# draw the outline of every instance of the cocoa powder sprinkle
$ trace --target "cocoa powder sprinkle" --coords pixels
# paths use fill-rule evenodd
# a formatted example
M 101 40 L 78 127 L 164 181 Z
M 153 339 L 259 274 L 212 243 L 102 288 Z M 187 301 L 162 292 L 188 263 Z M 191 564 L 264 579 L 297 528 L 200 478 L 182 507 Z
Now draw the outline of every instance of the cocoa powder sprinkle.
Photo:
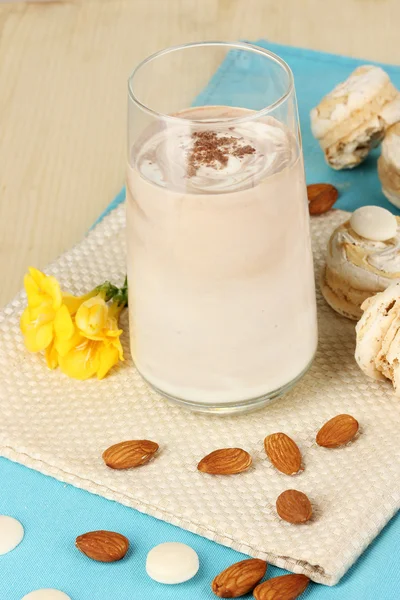
M 196 175 L 198 169 L 203 165 L 212 167 L 218 170 L 226 166 L 228 162 L 229 156 L 234 156 L 240 159 L 247 155 L 255 153 L 255 148 L 250 145 L 240 146 L 237 139 L 233 136 L 218 136 L 215 131 L 207 130 L 205 131 L 196 131 L 192 133 L 193 143 L 193 147 L 188 154 L 187 172 L 189 177 Z

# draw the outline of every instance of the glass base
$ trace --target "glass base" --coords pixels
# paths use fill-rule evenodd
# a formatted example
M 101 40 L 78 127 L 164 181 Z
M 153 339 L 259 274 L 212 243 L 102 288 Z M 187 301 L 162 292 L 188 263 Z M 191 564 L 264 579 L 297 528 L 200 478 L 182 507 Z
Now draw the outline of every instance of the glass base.
M 151 388 L 170 402 L 186 408 L 194 412 L 201 413 L 211 414 L 220 416 L 231 415 L 246 413 L 258 410 L 266 406 L 276 399 L 284 395 L 303 377 L 312 365 L 314 356 L 304 370 L 296 377 L 287 384 L 278 389 L 253 399 L 239 402 L 215 403 L 216 404 L 194 402 L 175 397 L 158 388 L 150 382 L 139 372 Z

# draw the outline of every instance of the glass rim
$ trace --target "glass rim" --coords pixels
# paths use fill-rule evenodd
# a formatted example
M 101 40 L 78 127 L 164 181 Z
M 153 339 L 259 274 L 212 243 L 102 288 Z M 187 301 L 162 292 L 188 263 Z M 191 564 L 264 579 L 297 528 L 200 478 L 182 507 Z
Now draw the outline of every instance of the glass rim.
M 274 53 L 257 45 L 246 42 L 204 41 L 202 42 L 194 42 L 167 47 L 150 55 L 140 62 L 132 71 L 128 79 L 128 94 L 133 103 L 146 113 L 154 117 L 173 122 L 181 122 L 203 123 L 212 122 L 215 124 L 216 120 L 200 119 L 188 119 L 156 111 L 143 103 L 136 97 L 132 87 L 133 82 L 136 75 L 142 67 L 156 59 L 169 53 L 190 48 L 206 46 L 219 46 L 248 51 L 264 56 L 279 65 L 287 75 L 288 81 L 285 92 L 275 101 L 260 110 L 252 111 L 250 115 L 223 120 L 235 123 L 258 119 L 268 114 L 286 101 L 292 93 L 294 88 L 294 80 L 292 71 L 289 66 L 281 57 Z

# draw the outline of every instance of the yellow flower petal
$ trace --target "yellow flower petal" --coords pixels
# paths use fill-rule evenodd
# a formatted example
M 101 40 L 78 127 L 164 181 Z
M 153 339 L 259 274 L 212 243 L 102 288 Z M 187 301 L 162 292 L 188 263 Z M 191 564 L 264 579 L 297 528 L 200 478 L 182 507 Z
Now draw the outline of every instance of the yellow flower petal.
M 31 320 L 29 307 L 26 307 L 21 316 L 20 321 L 20 328 L 23 334 L 24 334 L 28 333 L 31 324 Z
M 29 274 L 35 282 L 40 289 L 46 276 L 44 273 L 37 269 L 33 267 L 28 267 Z
M 32 352 L 37 352 L 45 349 L 51 342 L 54 335 L 51 314 L 49 317 L 46 313 L 40 314 L 37 318 L 32 318 L 32 310 L 28 306 L 21 316 L 20 323 L 20 327 L 24 337 L 24 343 L 28 350 Z M 33 309 L 34 313 L 37 309 Z
M 35 307 L 39 306 L 43 304 L 51 302 L 51 299 L 46 296 L 39 287 L 31 276 L 28 273 L 24 278 L 24 285 L 27 296 L 28 304 L 31 307 Z
M 117 350 L 119 358 L 122 361 L 124 361 L 123 349 L 119 338 L 113 338 L 109 340 L 110 345 L 111 345 Z
M 35 294 L 39 294 L 40 290 L 40 289 L 37 283 L 32 276 L 28 273 L 24 275 L 24 287 L 28 297 Z
M 119 337 L 123 332 L 123 330 L 118 330 L 112 331 L 105 329 L 102 331 L 97 335 L 91 335 L 85 334 L 85 337 L 92 340 L 97 341 L 109 341 L 113 339 L 119 339 Z
M 46 362 L 48 367 L 53 370 L 54 369 L 58 366 L 58 354 L 55 348 L 54 343 L 52 343 L 46 348 L 45 352 L 45 356 Z
M 57 339 L 62 340 L 69 340 L 73 335 L 75 331 L 73 322 L 70 314 L 67 307 L 63 304 L 58 310 L 55 315 L 54 322 L 54 327 Z
M 37 346 L 36 335 L 36 329 L 32 322 L 30 315 L 30 311 L 28 307 L 24 311 L 21 316 L 20 323 L 20 327 L 22 332 L 24 336 L 24 342 L 27 349 L 31 352 L 37 352 L 41 349 Z
M 60 308 L 62 303 L 62 293 L 58 282 L 55 277 L 51 276 L 45 276 L 42 285 L 43 292 L 52 299 L 52 304 L 54 309 L 56 310 Z
M 78 346 L 84 342 L 85 338 L 81 335 L 77 329 L 75 329 L 74 334 L 70 338 L 66 340 L 62 340 L 56 337 L 55 342 L 55 347 L 58 354 L 63 357 L 67 355 L 70 351 Z
M 54 331 L 52 322 L 43 324 L 36 329 L 36 344 L 39 351 L 45 349 L 51 343 L 53 339 L 53 335 Z
M 42 349 L 38 346 L 36 336 L 36 332 L 37 331 L 32 328 L 24 333 L 24 343 L 26 348 L 31 352 L 38 352 Z
M 93 376 L 99 370 L 100 363 L 97 343 L 89 340 L 86 340 L 78 346 L 74 348 L 63 357 L 59 355 L 59 364 L 61 371 L 70 377 L 80 380 L 85 380 Z
M 97 375 L 98 379 L 103 379 L 111 368 L 118 363 L 119 357 L 118 350 L 110 345 L 103 345 L 99 353 L 99 367 L 97 371 Z

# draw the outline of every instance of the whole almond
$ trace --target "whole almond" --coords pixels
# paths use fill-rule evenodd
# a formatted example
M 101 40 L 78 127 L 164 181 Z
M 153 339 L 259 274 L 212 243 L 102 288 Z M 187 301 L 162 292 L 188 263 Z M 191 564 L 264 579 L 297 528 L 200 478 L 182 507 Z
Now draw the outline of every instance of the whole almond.
M 199 471 L 211 474 L 218 474 L 225 475 L 241 473 L 250 467 L 252 460 L 249 453 L 239 448 L 226 448 L 216 450 L 204 457 L 199 463 L 197 467 Z
M 121 534 L 109 531 L 100 530 L 98 531 L 89 532 L 79 536 L 76 539 L 76 545 L 79 550 L 91 559 L 101 562 L 113 562 L 121 560 L 127 553 L 129 546 L 129 542 L 127 538 Z
M 298 574 L 289 574 L 270 579 L 260 584 L 254 589 L 253 594 L 256 600 L 294 600 L 300 596 L 306 589 L 310 581 L 310 579 L 304 575 Z
M 331 209 L 338 197 L 338 190 L 333 185 L 320 183 L 318 184 L 312 184 L 307 186 L 307 192 L 309 203 L 309 211 L 310 215 L 319 215 L 324 213 Z
M 102 455 L 104 461 L 108 467 L 115 469 L 126 469 L 140 466 L 148 462 L 157 451 L 159 447 L 157 443 L 147 440 L 132 440 L 118 443 L 108 448 Z
M 335 448 L 345 444 L 352 440 L 358 431 L 359 425 L 356 419 L 350 415 L 346 414 L 342 414 L 336 416 L 325 423 L 316 436 L 316 441 L 319 446 L 330 448 Z
M 264 441 L 265 451 L 273 465 L 281 472 L 288 475 L 293 475 L 297 473 L 301 470 L 302 457 L 299 449 L 297 445 L 290 437 L 283 433 L 275 433 L 266 437 Z
M 276 502 L 276 508 L 279 516 L 284 520 L 290 523 L 297 524 L 308 522 L 312 515 L 312 505 L 306 494 L 296 490 L 290 489 L 280 494 Z
M 259 559 L 248 559 L 236 563 L 227 568 L 214 578 L 211 586 L 212 590 L 218 597 L 225 598 L 236 598 L 244 595 L 252 591 L 259 582 L 264 576 L 267 569 L 267 563 Z

